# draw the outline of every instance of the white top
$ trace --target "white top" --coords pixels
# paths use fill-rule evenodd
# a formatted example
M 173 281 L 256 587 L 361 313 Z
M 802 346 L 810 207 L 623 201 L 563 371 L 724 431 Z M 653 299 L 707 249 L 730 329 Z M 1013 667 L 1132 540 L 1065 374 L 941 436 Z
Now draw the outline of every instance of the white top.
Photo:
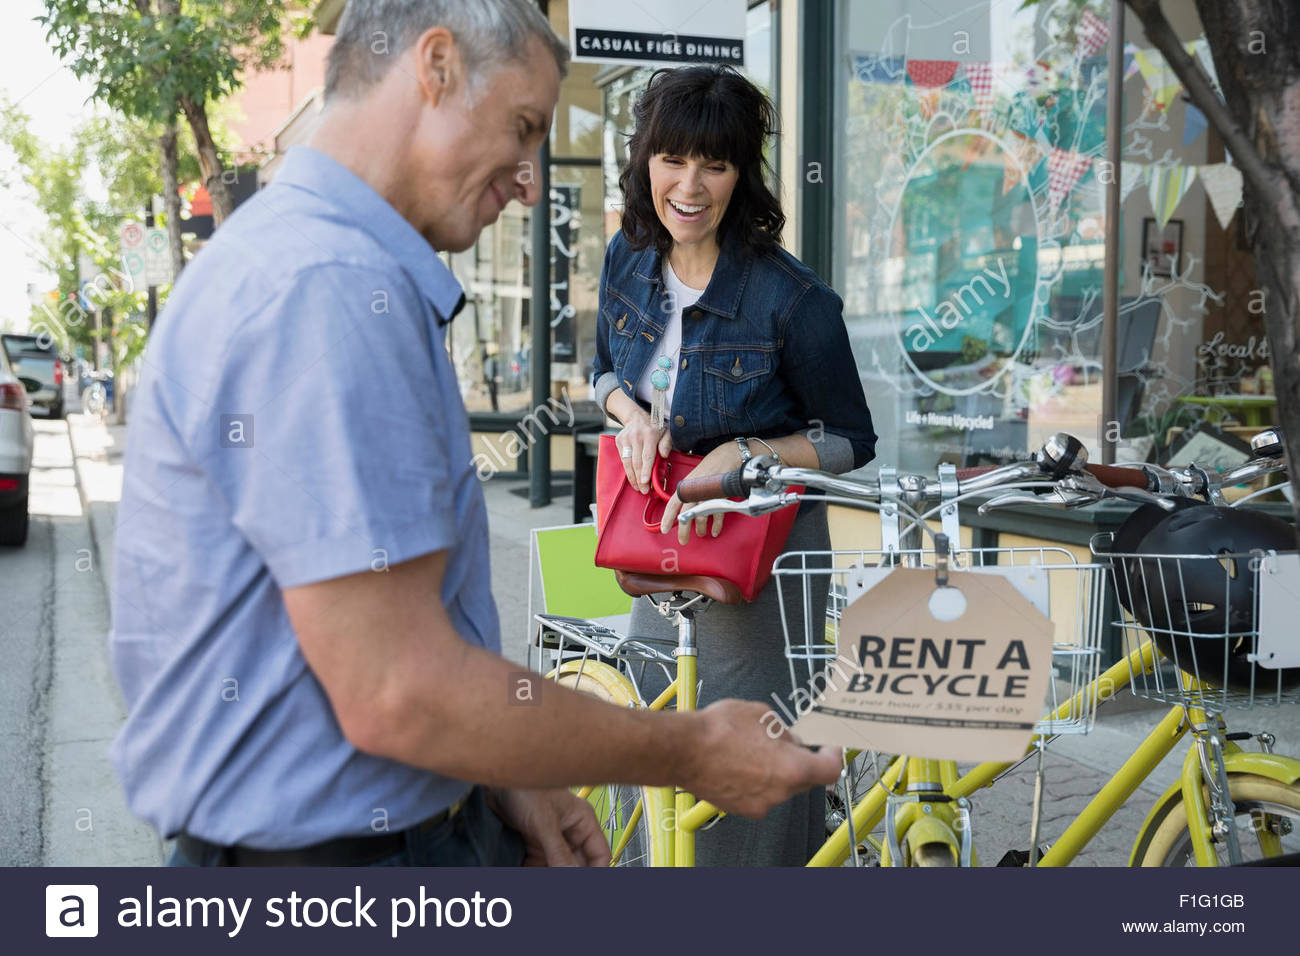
M 676 276 L 668 262 L 667 257 L 662 258 L 662 268 L 668 299 L 673 306 L 659 348 L 649 360 L 636 386 L 636 396 L 641 400 L 651 404 L 653 397 L 653 387 L 650 382 L 650 375 L 658 368 L 657 359 L 665 355 L 672 360 L 672 368 L 668 370 L 669 382 L 665 397 L 665 409 L 671 409 L 680 362 L 679 353 L 681 349 L 683 312 L 700 298 L 704 291 L 687 286 Z

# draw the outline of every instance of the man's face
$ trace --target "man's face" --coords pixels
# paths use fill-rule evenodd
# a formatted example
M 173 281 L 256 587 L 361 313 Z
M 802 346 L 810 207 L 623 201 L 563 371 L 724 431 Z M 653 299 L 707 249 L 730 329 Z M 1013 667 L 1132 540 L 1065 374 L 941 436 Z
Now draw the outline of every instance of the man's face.
M 426 109 L 411 146 L 416 180 L 407 184 L 415 225 L 438 251 L 461 251 L 473 246 L 483 228 L 494 222 L 511 198 L 531 206 L 539 199 L 539 148 L 547 135 L 559 91 L 560 75 L 554 59 L 539 39 L 531 41 L 527 58 L 492 70 L 481 77 L 471 104 L 463 75 L 436 107 Z

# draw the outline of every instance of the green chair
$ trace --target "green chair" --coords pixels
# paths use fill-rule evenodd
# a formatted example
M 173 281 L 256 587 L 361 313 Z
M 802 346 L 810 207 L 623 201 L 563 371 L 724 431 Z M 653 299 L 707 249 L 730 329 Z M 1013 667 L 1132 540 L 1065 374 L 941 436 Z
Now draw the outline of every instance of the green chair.
M 530 537 L 530 569 L 536 567 L 536 573 L 530 573 L 528 609 L 530 629 L 541 626 L 536 615 L 543 614 L 585 619 L 623 634 L 627 634 L 633 598 L 619 588 L 613 571 L 595 566 L 596 533 L 593 523 L 534 529 Z M 529 648 L 530 655 L 538 646 L 536 629 Z

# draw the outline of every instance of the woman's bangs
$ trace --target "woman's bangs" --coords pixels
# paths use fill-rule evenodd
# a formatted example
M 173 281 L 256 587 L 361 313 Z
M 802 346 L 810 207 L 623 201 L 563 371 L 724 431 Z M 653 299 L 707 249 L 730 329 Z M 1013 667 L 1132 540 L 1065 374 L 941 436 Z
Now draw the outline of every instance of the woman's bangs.
M 652 121 L 648 139 L 651 155 L 660 153 L 684 157 L 700 157 L 710 160 L 724 160 L 738 168 L 742 167 L 741 157 L 754 152 L 749 142 L 752 137 L 737 120 L 737 111 L 722 109 L 723 104 L 715 97 L 705 97 L 703 101 L 663 103 Z

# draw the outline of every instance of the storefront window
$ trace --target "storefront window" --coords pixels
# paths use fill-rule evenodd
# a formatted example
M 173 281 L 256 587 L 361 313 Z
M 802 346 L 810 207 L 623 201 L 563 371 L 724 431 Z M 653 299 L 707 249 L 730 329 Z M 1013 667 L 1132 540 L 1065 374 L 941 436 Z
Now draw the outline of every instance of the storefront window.
M 1271 418 L 1271 378 L 1251 257 L 1239 237 L 1241 177 L 1133 16 L 1126 16 L 1121 168 L 1109 163 L 1105 134 L 1110 8 L 1106 0 L 1023 5 L 1007 0 L 900 0 L 870 5 L 843 0 L 837 7 L 842 45 L 838 80 L 834 282 L 846 300 L 846 320 L 881 438 L 880 460 L 926 471 L 939 459 L 972 465 L 1024 457 L 1056 430 L 1076 434 L 1096 454 L 1103 437 L 1116 440 L 1119 460 L 1174 461 L 1192 433 L 1210 434 L 1218 445 L 1197 444 L 1197 453 L 1220 452 Z M 1118 323 L 1115 420 L 1102 421 L 1103 248 L 1108 228 L 1117 229 L 1120 246 Z M 1179 36 L 1212 75 L 1213 65 L 1192 5 L 1169 14 Z M 1117 181 L 1123 198 L 1120 222 L 1108 225 L 1103 212 L 1106 186 Z
M 604 242 L 601 229 L 603 191 L 601 182 L 602 96 L 596 81 L 597 65 L 572 62 L 561 88 L 551 132 L 551 275 L 550 314 L 553 342 L 551 361 L 552 392 L 565 389 L 573 402 L 589 396 L 588 373 L 594 351 L 597 286 Z M 468 408 L 472 411 L 518 411 L 532 403 L 532 385 L 531 214 L 525 207 L 511 202 L 495 225 L 484 230 L 474 249 L 448 257 L 467 294 L 467 309 L 453 325 L 450 346 Z M 558 35 L 568 36 L 567 0 L 553 0 L 549 5 L 550 19 Z
M 1275 402 L 1263 316 L 1266 304 L 1256 278 L 1254 258 L 1244 238 L 1244 212 L 1239 209 L 1243 180 L 1219 140 L 1143 32 L 1140 23 L 1130 13 L 1126 17 L 1123 159 L 1121 172 L 1122 216 L 1121 322 L 1119 326 L 1118 411 L 1123 430 L 1122 457 L 1183 465 L 1193 458 L 1215 467 L 1231 467 L 1248 457 L 1248 438 L 1273 420 Z M 1180 40 L 1214 82 L 1215 68 L 1194 4 L 1175 4 L 1167 14 Z
M 1104 194 L 1096 163 L 1105 156 L 1105 42 L 1078 43 L 1080 31 L 1107 16 L 1106 3 L 1056 5 L 1050 16 L 1016 3 L 927 0 L 923 3 L 841 4 L 843 48 L 837 166 L 836 285 L 845 297 L 847 321 L 881 439 L 879 458 L 913 470 L 929 470 L 937 459 L 969 464 L 1018 458 L 1056 430 L 1069 430 L 1095 446 L 1101 408 L 1099 349 L 1103 278 Z

